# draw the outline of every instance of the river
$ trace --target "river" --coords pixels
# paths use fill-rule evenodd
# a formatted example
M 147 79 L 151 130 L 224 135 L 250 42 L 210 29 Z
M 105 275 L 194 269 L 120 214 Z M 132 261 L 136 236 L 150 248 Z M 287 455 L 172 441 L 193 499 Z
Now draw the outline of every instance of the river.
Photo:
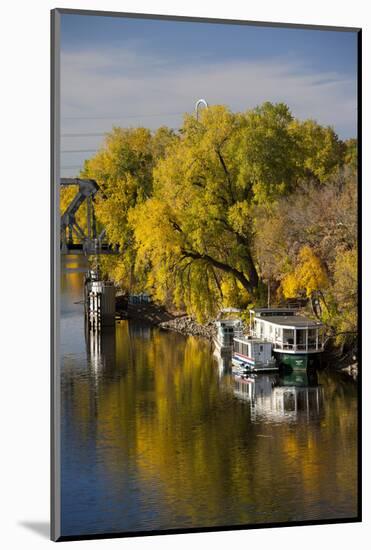
M 280 522 L 350 518 L 357 515 L 357 387 L 353 380 L 335 373 L 321 372 L 310 377 L 294 374 L 289 376 L 261 375 L 249 382 L 240 382 L 218 364 L 207 341 L 121 320 L 97 342 L 85 337 L 82 297 L 83 265 L 76 257 L 67 257 L 63 262 L 61 281 L 61 446 L 62 536 L 72 536 L 93 534 Z

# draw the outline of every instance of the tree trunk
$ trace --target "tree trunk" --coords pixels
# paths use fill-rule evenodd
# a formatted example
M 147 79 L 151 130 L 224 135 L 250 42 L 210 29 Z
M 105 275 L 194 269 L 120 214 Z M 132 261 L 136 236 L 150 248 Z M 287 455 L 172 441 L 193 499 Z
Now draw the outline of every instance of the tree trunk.
M 251 295 L 257 286 L 258 278 L 255 268 L 252 263 L 253 270 L 252 268 L 251 272 L 253 276 L 254 284 L 247 278 L 243 272 L 225 263 L 220 261 L 213 258 L 207 254 L 202 254 L 192 251 L 182 249 L 182 253 L 185 257 L 190 258 L 196 260 L 200 260 L 204 261 L 212 266 L 225 272 L 233 275 Z M 256 274 L 256 280 L 254 277 Z
M 251 284 L 254 289 L 258 288 L 259 278 L 250 250 L 248 240 L 240 234 L 236 233 L 237 241 L 239 244 L 243 246 L 244 250 L 243 258 L 245 259 L 247 265 L 248 277 Z

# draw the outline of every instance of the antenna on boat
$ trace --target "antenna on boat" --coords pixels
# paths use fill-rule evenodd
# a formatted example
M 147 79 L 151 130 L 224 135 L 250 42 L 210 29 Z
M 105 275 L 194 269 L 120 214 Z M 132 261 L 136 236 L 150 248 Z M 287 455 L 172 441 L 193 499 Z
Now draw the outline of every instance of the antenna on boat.
M 196 102 L 195 107 L 196 119 L 198 122 L 198 117 L 199 109 L 200 105 L 204 105 L 205 108 L 208 108 L 208 104 L 206 100 L 202 98 Z
M 268 288 L 267 303 L 267 307 L 270 308 L 270 280 L 268 277 Z

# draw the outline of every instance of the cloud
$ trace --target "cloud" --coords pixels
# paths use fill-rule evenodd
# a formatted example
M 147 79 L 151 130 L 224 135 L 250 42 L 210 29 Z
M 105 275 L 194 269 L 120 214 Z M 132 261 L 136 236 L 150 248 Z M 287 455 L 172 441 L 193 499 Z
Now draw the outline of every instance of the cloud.
M 356 81 L 350 77 L 332 71 L 317 73 L 291 57 L 260 60 L 219 61 L 202 58 L 191 63 L 177 65 L 171 57 L 157 56 L 127 48 L 61 52 L 61 98 L 62 132 L 100 132 L 109 130 L 114 125 L 132 126 L 143 125 L 153 129 L 161 125 L 176 127 L 181 125 L 182 113 L 192 111 L 196 100 L 204 96 L 210 104 L 226 104 L 234 111 L 242 111 L 267 101 L 287 103 L 294 115 L 302 119 L 312 118 L 323 124 L 332 125 L 342 138 L 356 135 Z M 75 139 L 68 147 L 85 148 L 90 138 Z

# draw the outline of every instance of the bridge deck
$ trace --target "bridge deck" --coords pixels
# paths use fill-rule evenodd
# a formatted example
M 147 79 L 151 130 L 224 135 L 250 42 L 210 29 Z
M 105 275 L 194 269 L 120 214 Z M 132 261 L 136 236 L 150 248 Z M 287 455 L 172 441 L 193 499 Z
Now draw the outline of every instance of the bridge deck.
M 103 255 L 101 254 L 110 255 L 115 255 L 119 253 L 118 247 L 114 247 L 104 244 L 100 248 L 85 246 L 81 244 L 75 243 L 66 247 L 61 247 L 61 255 Z

